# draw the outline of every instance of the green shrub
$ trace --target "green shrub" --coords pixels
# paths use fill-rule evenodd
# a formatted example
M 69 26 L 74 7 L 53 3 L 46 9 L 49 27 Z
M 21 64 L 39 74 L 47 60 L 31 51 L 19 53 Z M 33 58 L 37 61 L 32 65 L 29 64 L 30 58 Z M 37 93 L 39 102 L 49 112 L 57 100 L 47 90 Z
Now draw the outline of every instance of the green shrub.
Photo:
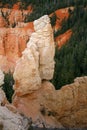
M 3 86 L 2 87 L 2 88 L 4 91 L 9 102 L 11 103 L 12 101 L 12 96 L 14 92 L 13 87 L 14 82 L 13 78 L 13 74 L 12 76 L 11 72 L 7 73 L 5 73 L 4 82 Z

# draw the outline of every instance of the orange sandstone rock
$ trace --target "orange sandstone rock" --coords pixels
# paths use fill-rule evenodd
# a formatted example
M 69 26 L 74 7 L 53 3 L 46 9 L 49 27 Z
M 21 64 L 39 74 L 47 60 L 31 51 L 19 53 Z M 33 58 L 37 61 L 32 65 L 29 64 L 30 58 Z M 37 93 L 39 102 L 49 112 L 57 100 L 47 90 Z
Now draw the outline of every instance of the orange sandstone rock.
M 13 5 L 13 9 L 18 10 L 20 9 L 21 3 L 22 2 L 18 2 Z
M 64 8 L 56 10 L 56 11 L 48 16 L 52 17 L 54 14 L 55 12 L 56 16 L 56 23 L 53 28 L 54 31 L 56 32 L 56 31 L 61 29 L 63 20 L 67 20 L 69 16 L 69 10 L 68 12 L 69 8 L 72 10 L 75 8 L 73 7 L 66 7 L 68 8 Z
M 26 47 L 28 41 L 32 33 L 32 29 L 31 31 L 29 28 L 26 30 L 23 28 L 11 28 L 5 29 L 1 28 L 0 31 L 0 35 L 1 33 L 0 38 L 0 59 L 1 63 L 0 61 L 0 66 L 2 70 L 7 72 L 7 71 L 11 70 L 13 73 L 15 66 L 16 62 L 22 54 L 22 52 Z
M 5 20 L 1 15 L 0 18 L 0 28 L 8 26 L 7 25 L 7 24 Z
M 62 34 L 55 38 L 55 41 L 58 46 L 59 49 L 69 40 L 72 34 L 72 30 L 70 29 L 67 31 L 63 34 Z
M 13 72 L 15 67 L 16 62 L 22 54 L 22 52 L 26 47 L 26 45 L 31 35 L 34 30 L 33 26 L 33 22 L 29 23 L 24 23 L 26 17 L 31 13 L 31 8 L 29 7 L 30 9 L 26 10 L 19 10 L 20 6 L 20 2 L 16 4 L 13 7 L 13 9 L 4 8 L 0 8 L 0 67 L 3 71 L 8 72 L 9 70 Z
M 49 124 L 54 125 L 58 127 L 59 121 L 62 126 L 70 128 L 73 127 L 78 128 L 82 128 L 87 127 L 87 76 L 84 77 L 76 78 L 74 81 L 74 83 L 67 85 L 63 86 L 60 90 L 55 90 L 53 85 L 50 83 L 46 81 L 43 81 L 40 89 L 30 94 L 26 94 L 26 95 L 20 97 L 16 95 L 14 95 L 13 99 L 13 103 L 19 111 L 29 117 L 31 116 L 33 120 L 33 121 L 37 121 L 37 119 L 44 122 L 44 120 L 46 124 Z M 50 119 L 51 119 L 51 123 L 50 124 Z M 58 123 L 58 124 L 56 123 L 57 121 Z

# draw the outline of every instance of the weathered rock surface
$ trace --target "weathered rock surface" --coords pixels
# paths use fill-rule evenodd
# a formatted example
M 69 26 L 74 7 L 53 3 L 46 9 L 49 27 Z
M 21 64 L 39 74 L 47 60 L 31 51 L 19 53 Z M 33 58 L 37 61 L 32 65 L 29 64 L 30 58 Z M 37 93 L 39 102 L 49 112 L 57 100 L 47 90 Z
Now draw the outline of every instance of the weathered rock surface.
M 29 119 L 24 116 L 19 114 L 17 110 L 24 114 L 28 117 L 32 117 L 32 125 L 34 126 L 51 128 L 58 127 L 56 128 L 67 127 L 73 127 L 82 128 L 87 127 L 87 76 L 74 79 L 74 83 L 64 86 L 59 90 L 55 90 L 52 84 L 45 80 L 49 80 L 53 77 L 54 67 L 54 51 L 55 53 L 54 45 L 53 32 L 50 23 L 50 21 L 47 15 L 42 17 L 34 22 L 34 29 L 33 27 L 33 23 L 23 23 L 27 21 L 27 17 L 31 12 L 28 10 L 17 10 L 20 8 L 15 5 L 12 9 L 5 9 L 7 8 L 0 9 L 0 67 L 4 72 L 9 70 L 14 71 L 15 67 L 14 77 L 15 81 L 14 90 L 15 88 L 15 93 L 13 97 L 13 102 L 14 106 L 9 104 L 4 93 L 0 87 L 0 126 L 2 126 L 4 130 L 27 130 L 29 126 Z M 61 24 L 63 19 L 67 19 L 69 15 L 68 8 L 56 11 L 57 19 L 56 24 L 53 31 L 56 31 L 61 28 Z M 70 32 L 66 39 L 65 35 L 61 35 L 57 40 L 60 47 L 68 40 L 72 32 Z M 1 70 L 0 73 L 0 86 L 3 84 L 4 76 Z M 19 60 L 15 69 L 16 62 L 19 58 Z M 32 35 L 32 33 L 35 29 L 35 31 Z M 26 45 L 27 41 L 29 43 Z M 30 37 L 30 42 L 29 40 Z
M 28 41 L 32 33 L 32 31 L 28 26 L 27 30 L 26 28 L 0 28 L 0 68 L 4 71 L 10 71 L 8 70 L 14 71 L 15 66 L 16 62 L 22 54 L 22 52 L 26 47 Z
M 4 74 L 0 68 L 0 87 L 4 82 Z
M 5 8 L 0 8 L 0 17 L 1 21 L 0 21 L 2 24 L 1 23 L 0 27 L 15 27 L 18 23 L 19 22 L 25 22 L 28 15 L 29 16 L 31 12 L 29 9 L 27 10 L 11 9 Z
M 30 94 L 29 94 L 19 97 L 16 95 L 14 95 L 13 99 L 13 103 L 20 112 L 25 114 L 26 116 L 31 117 L 32 117 L 32 120 L 34 124 L 35 125 L 39 127 L 43 127 L 44 124 L 46 126 L 44 127 L 53 128 L 58 127 L 62 127 L 61 123 L 58 122 L 54 117 L 54 115 L 51 115 L 51 111 L 48 109 L 50 109 L 49 107 L 45 107 L 44 101 L 46 104 L 48 101 L 47 97 L 48 98 L 50 96 L 52 98 L 51 96 L 54 96 L 52 95 L 55 90 L 53 85 L 50 83 L 46 81 L 47 82 L 43 82 L 41 88 L 38 90 Z
M 20 1 L 13 6 L 13 9 L 4 8 L 0 8 L 0 67 L 3 71 L 8 72 L 10 70 L 12 72 L 14 72 L 15 64 L 16 66 L 16 61 L 21 57 L 22 53 L 26 47 L 26 45 L 29 40 L 32 33 L 33 32 L 34 32 L 33 22 L 31 22 L 27 23 L 27 19 L 31 12 L 32 13 L 33 8 L 32 10 L 31 4 L 27 9 L 28 10 L 20 10 Z M 62 21 L 66 18 L 67 19 L 69 15 L 68 8 L 63 8 L 65 9 L 60 9 L 55 12 L 56 16 L 57 16 L 57 20 L 55 26 L 54 25 L 53 30 L 57 31 L 61 26 Z M 43 26 L 41 23 L 40 25 L 40 21 L 36 22 L 35 29 L 36 27 L 38 37 L 37 39 L 41 40 L 40 39 L 39 37 L 42 37 L 43 35 L 38 33 L 41 33 L 37 31 L 40 29 L 41 30 L 42 26 L 43 28 L 45 24 L 44 23 L 48 21 L 45 20 L 45 22 L 43 22 Z M 56 40 L 54 41 L 58 42 L 58 46 L 62 46 L 65 43 L 66 39 L 65 35 L 61 36 L 63 37 L 65 37 L 60 39 L 60 37 L 56 38 Z M 43 65 L 41 65 L 40 70 L 41 71 L 40 73 L 43 78 L 45 77 L 43 75 L 44 71 L 44 67 L 46 70 L 45 63 L 43 69 Z M 47 38 L 49 43 L 48 35 L 50 34 L 44 33 L 47 35 L 43 37 L 44 44 L 46 44 L 47 40 L 46 40 Z M 45 53 L 45 51 L 43 55 L 43 53 L 40 55 L 44 56 L 45 61 L 47 60 L 48 62 L 49 58 L 48 56 L 48 58 L 44 55 Z M 36 36 L 37 37 L 35 33 L 33 41 L 34 40 Z M 73 10 L 73 8 L 71 7 L 69 8 Z M 40 51 L 40 53 L 42 52 L 44 51 Z M 52 16 L 53 14 L 49 15 Z M 42 42 L 40 41 L 37 43 Z M 48 74 L 47 77 L 49 77 Z M 20 35 L 21 33 L 21 37 Z M 50 55 L 49 53 L 48 55 Z M 40 61 L 42 62 L 44 61 Z M 40 63 L 42 64 L 44 63 Z M 44 30 L 45 32 L 45 29 Z
M 6 27 L 7 25 L 7 24 L 4 18 L 0 15 L 0 29 L 2 27 Z
M 23 113 L 27 116 L 31 116 L 34 122 L 35 121 L 39 120 L 41 121 L 45 124 L 50 124 L 57 127 L 61 126 L 68 127 L 82 128 L 87 127 L 87 76 L 84 77 L 76 78 L 74 81 L 74 83 L 64 86 L 59 90 L 55 90 L 53 85 L 50 83 L 46 81 L 43 82 L 40 89 L 30 94 L 29 94 L 19 97 L 16 95 L 14 96 L 13 101 L 13 102 L 17 109 Z M 60 124 L 58 123 L 60 122 Z
M 50 22 L 49 17 L 46 15 L 39 19 L 34 21 L 34 26 L 35 32 L 33 33 L 32 34 L 28 44 L 27 43 L 27 48 L 24 50 L 23 55 L 19 60 L 17 63 L 14 73 L 14 77 L 15 83 L 14 87 L 15 93 L 21 96 L 22 95 L 29 93 L 38 89 L 41 87 L 41 81 L 45 79 L 48 80 L 52 79 L 54 70 L 54 56 L 55 50 L 54 46 L 53 33 Z
M 34 23 L 34 28 L 36 32 L 37 33 L 33 33 L 29 43 L 34 44 L 37 46 L 39 53 L 39 66 L 40 76 L 42 80 L 44 79 L 48 80 L 52 79 L 54 71 L 54 62 L 55 48 L 54 44 L 53 31 L 51 26 L 49 17 L 48 16 L 44 16 L 42 17 L 38 20 L 35 20 Z M 32 48 L 31 44 L 30 47 L 31 48 Z
M 34 30 L 33 26 L 33 22 L 29 23 L 24 23 L 27 17 L 30 13 L 29 10 L 20 10 L 14 9 L 0 8 L 0 67 L 3 71 L 8 72 L 10 70 L 12 72 L 13 72 L 16 64 L 16 62 L 22 54 L 22 52 L 26 47 L 27 42 L 28 42 L 31 35 Z M 21 26 L 21 22 L 23 23 Z
M 7 102 L 8 103 L 6 96 L 3 90 L 2 91 L 2 86 L 4 83 L 4 72 L 3 74 L 2 70 L 0 70 L 0 106 L 4 106 Z
M 0 106 L 0 125 L 2 125 L 3 129 L 4 130 L 28 130 L 29 126 L 29 122 L 27 118 L 23 116 L 19 115 L 21 114 L 15 113 L 14 113 L 10 111 L 4 106 L 2 106 L 4 107 Z
M 35 21 L 34 22 L 34 27 L 35 31 L 32 35 L 26 49 L 24 50 L 23 55 L 17 63 L 14 73 L 14 77 L 15 83 L 14 87 L 15 93 L 13 97 L 13 103 L 19 111 L 29 117 L 32 117 L 33 122 L 35 122 L 40 125 L 43 124 L 47 127 L 63 127 L 61 126 L 68 127 L 75 127 L 79 128 L 82 127 L 87 127 L 87 77 L 82 77 L 75 79 L 74 83 L 64 86 L 59 90 L 55 90 L 53 85 L 50 82 L 46 81 L 52 78 L 54 69 L 54 54 L 55 50 L 54 47 L 53 32 L 50 24 L 49 17 L 46 15 Z M 41 122 L 43 123 L 38 123 Z
M 0 130 L 28 130 L 29 126 L 29 122 L 30 122 L 29 118 L 27 118 L 24 116 L 18 113 L 17 110 L 13 105 L 9 104 L 9 103 L 6 98 L 4 91 L 0 88 Z
M 8 103 L 6 96 L 3 90 L 0 88 L 0 106 L 4 106 L 7 102 Z

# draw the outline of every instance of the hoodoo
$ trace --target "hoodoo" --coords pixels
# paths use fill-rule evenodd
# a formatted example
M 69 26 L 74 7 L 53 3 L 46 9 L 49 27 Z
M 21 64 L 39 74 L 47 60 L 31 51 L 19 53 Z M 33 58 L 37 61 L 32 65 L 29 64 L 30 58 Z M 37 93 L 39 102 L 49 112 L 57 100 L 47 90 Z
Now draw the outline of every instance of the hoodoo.
M 59 90 L 55 90 L 54 86 L 47 80 L 49 80 L 53 77 L 54 67 L 54 57 L 55 49 L 54 45 L 53 32 L 50 23 L 49 17 L 46 15 L 35 21 L 34 22 L 34 27 L 35 31 L 32 35 L 29 42 L 28 41 L 27 47 L 24 51 L 22 56 L 18 62 L 17 63 L 14 73 L 14 77 L 15 83 L 14 87 L 15 93 L 13 97 L 13 103 L 19 111 L 29 117 L 32 117 L 34 124 L 38 124 L 38 127 L 42 125 L 43 124 L 47 127 L 71 127 L 80 128 L 87 127 L 87 77 L 75 78 L 74 83 L 64 86 Z
M 27 48 L 23 51 L 22 56 L 17 63 L 16 66 L 14 73 L 14 77 L 15 83 L 14 87 L 15 93 L 19 96 L 27 94 L 40 88 L 41 86 L 42 80 L 48 80 L 52 79 L 54 70 L 54 59 L 55 49 L 53 35 L 53 31 L 51 26 L 49 17 L 46 15 L 39 19 L 34 21 L 34 26 L 35 32 L 33 33 L 32 34 L 30 39 L 27 45 Z

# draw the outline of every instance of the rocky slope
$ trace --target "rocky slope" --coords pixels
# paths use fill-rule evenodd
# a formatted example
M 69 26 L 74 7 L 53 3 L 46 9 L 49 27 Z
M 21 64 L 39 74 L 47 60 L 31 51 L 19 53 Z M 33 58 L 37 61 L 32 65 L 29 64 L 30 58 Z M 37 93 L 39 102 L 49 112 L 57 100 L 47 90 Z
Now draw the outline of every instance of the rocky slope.
M 43 17 L 39 19 L 34 22 L 35 33 L 32 34 L 31 38 L 27 47 L 23 53 L 23 55 L 18 62 L 15 69 L 14 74 L 15 85 L 14 86 L 15 93 L 13 97 L 13 103 L 19 111 L 29 117 L 32 117 L 33 122 L 35 122 L 38 126 L 42 124 L 43 124 L 47 127 L 68 127 L 72 128 L 73 127 L 77 128 L 81 127 L 82 128 L 87 127 L 87 77 L 76 78 L 72 84 L 64 86 L 59 90 L 55 90 L 53 85 L 48 81 L 46 81 L 51 79 L 53 75 L 54 65 L 54 43 L 52 33 L 52 28 L 51 28 L 48 16 L 43 16 Z M 48 33 L 48 38 L 47 36 Z

